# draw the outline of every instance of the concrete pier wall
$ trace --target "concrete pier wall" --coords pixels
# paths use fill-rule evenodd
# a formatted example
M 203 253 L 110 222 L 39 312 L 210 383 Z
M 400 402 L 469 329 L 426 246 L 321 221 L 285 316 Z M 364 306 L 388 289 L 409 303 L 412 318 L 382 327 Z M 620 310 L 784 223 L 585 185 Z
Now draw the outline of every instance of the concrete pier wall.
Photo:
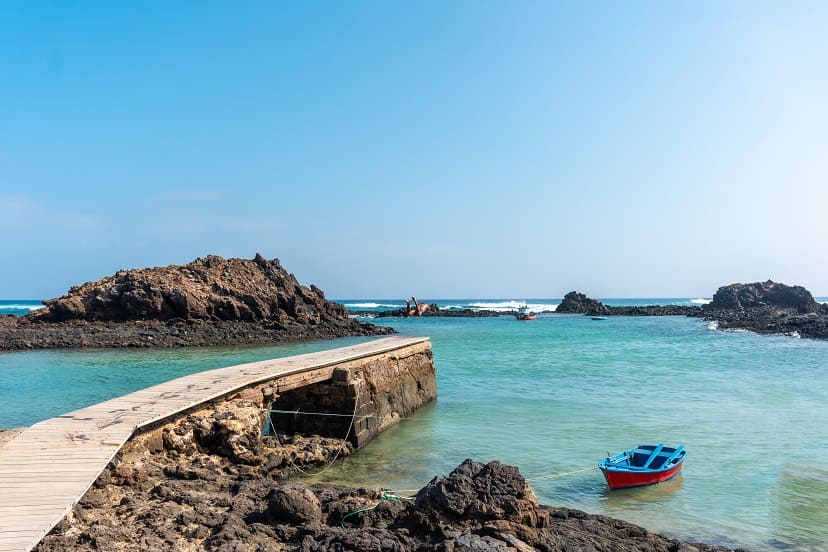
M 355 448 L 360 448 L 381 432 L 408 416 L 437 396 L 436 372 L 429 340 L 388 351 L 328 365 L 324 367 L 276 378 L 243 388 L 140 430 L 123 446 L 123 454 L 167 452 L 189 454 L 199 449 L 219 454 L 239 463 L 255 464 L 261 461 L 263 434 L 274 429 L 281 433 L 313 434 L 342 439 L 347 437 Z M 273 410 L 290 410 L 291 414 L 271 413 Z
M 275 412 L 271 414 L 272 427 L 283 433 L 317 434 L 322 436 L 344 438 L 346 434 L 356 448 L 361 447 L 379 433 L 409 416 L 423 405 L 435 398 L 437 393 L 435 368 L 429 343 L 422 343 L 391 352 L 350 362 L 334 367 L 331 379 L 281 392 L 272 404 L 272 410 L 293 412 Z

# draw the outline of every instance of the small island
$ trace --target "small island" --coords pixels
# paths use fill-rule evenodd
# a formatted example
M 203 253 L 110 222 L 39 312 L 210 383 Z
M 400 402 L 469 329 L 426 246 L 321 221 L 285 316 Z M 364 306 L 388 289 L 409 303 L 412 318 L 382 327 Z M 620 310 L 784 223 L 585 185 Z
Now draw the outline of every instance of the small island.
M 63 348 L 119 348 L 182 347 L 251 344 L 267 344 L 350 336 L 391 334 L 394 330 L 352 319 L 342 305 L 327 300 L 322 290 L 313 285 L 305 286 L 282 267 L 278 259 L 267 260 L 257 253 L 254 259 L 224 258 L 212 255 L 181 265 L 153 268 L 123 270 L 94 282 L 72 287 L 65 296 L 44 301 L 45 307 L 22 317 L 0 315 L 0 350 Z

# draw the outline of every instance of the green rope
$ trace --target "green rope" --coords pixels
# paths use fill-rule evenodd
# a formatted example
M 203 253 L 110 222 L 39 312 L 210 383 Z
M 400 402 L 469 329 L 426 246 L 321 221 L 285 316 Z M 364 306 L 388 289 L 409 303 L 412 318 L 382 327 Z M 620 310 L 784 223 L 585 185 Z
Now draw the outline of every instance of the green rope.
M 346 519 L 351 516 L 373 510 L 379 506 L 383 501 L 396 501 L 404 498 L 394 494 L 383 492 L 379 502 L 371 507 L 359 509 L 348 513 L 342 518 L 341 523 L 341 527 L 346 530 L 345 521 Z

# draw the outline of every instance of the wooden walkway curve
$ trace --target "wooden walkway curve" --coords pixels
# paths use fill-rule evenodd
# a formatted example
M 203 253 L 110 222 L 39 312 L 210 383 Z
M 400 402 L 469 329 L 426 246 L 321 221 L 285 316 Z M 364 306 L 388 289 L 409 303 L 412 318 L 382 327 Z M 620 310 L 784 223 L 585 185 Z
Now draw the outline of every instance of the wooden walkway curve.
M 428 338 L 394 336 L 336 349 L 216 369 L 187 376 L 37 423 L 0 447 L 0 551 L 29 551 L 64 517 L 91 486 L 119 449 L 138 429 L 245 387 L 270 380 L 387 352 L 428 341 Z

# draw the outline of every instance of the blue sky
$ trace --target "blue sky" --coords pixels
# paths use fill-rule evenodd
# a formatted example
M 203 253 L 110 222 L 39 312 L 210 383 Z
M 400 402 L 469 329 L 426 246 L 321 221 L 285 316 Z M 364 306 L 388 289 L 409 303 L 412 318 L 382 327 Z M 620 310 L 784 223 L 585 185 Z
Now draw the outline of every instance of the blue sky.
M 828 296 L 828 267 L 823 244 L 828 232 L 828 58 L 825 54 L 828 4 L 795 2 L 536 2 L 55 2 L 0 3 L 0 298 L 45 298 L 124 268 L 181 264 L 204 255 L 277 258 L 305 284 L 316 283 L 332 298 L 559 297 L 573 288 L 597 297 L 710 296 L 722 284 L 771 278 Z

